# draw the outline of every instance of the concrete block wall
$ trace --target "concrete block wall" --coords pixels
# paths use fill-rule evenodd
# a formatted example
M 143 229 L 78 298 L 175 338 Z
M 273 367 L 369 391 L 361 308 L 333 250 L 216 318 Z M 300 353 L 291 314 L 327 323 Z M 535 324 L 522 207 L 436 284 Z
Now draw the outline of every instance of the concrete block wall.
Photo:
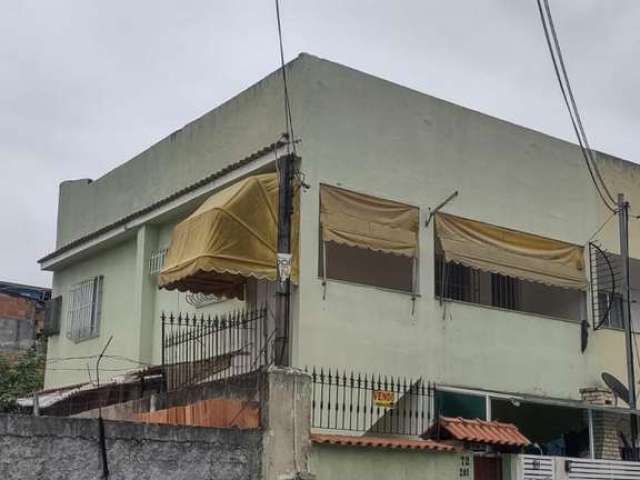
M 105 422 L 105 428 L 108 466 L 113 480 L 188 480 L 243 480 L 260 478 L 261 431 L 255 430 L 236 430 L 141 424 L 118 422 Z M 85 480 L 102 479 L 102 467 L 97 420 L 71 418 L 0 415 L 0 477 L 4 480 Z
M 309 478 L 310 381 L 310 376 L 295 369 L 273 368 L 253 375 L 200 386 L 156 396 L 105 408 L 103 414 L 112 418 L 134 419 L 137 412 L 155 410 L 157 406 L 189 405 L 204 398 L 216 397 L 250 406 L 260 404 L 260 428 L 242 430 L 231 428 L 207 428 L 139 423 L 105 420 L 107 456 L 112 479 L 153 479 L 226 480 L 264 478 L 270 480 Z M 49 479 L 86 480 L 102 478 L 98 431 L 98 420 L 92 416 L 96 411 L 84 412 L 88 418 L 70 417 L 38 417 L 11 415 L 0 416 L 0 480 L 45 480 Z

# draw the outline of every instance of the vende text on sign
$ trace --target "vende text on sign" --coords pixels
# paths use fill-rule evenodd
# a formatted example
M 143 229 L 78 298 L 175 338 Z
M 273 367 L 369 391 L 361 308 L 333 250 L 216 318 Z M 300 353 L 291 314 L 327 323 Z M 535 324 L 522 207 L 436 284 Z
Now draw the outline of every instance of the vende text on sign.
M 392 406 L 395 402 L 395 394 L 393 391 L 383 390 L 372 390 L 372 397 L 374 405 L 381 407 L 388 407 Z

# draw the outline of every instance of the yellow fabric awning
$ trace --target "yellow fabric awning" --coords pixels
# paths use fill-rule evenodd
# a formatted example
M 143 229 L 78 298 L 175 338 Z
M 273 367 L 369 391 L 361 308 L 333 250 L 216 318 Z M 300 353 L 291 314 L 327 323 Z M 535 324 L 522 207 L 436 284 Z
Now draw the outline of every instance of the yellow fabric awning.
M 336 187 L 320 184 L 320 218 L 323 240 L 371 250 L 413 257 L 417 256 L 419 216 L 419 211 L 416 207 L 355 192 Z
M 522 279 L 565 288 L 584 289 L 586 286 L 583 247 L 527 233 L 520 232 L 480 222 L 446 214 L 438 213 L 436 217 L 436 232 L 446 261 L 458 263 L 477 269 Z
M 160 274 L 159 284 L 162 289 L 211 293 L 222 296 L 243 298 L 243 282 L 249 277 L 272 280 L 277 280 L 278 179 L 275 172 L 248 177 L 211 196 L 191 215 L 175 227 L 166 256 L 165 265 Z M 294 193 L 294 209 L 292 217 L 291 240 L 293 258 L 291 280 L 297 282 L 298 275 L 298 252 L 299 215 L 298 196 Z

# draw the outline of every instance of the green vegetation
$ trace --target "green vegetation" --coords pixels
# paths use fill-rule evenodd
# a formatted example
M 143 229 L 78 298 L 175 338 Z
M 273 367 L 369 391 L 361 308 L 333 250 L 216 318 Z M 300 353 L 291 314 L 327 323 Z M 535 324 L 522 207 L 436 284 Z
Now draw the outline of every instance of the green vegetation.
M 43 388 L 45 356 L 34 349 L 12 361 L 0 356 L 0 413 L 5 413 L 15 411 L 19 408 L 16 403 L 16 399 Z

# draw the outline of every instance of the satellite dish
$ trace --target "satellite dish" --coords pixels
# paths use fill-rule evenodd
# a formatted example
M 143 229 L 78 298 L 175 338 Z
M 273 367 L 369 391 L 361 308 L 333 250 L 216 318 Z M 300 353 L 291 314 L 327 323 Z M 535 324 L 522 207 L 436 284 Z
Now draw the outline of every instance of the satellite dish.
M 615 377 L 607 372 L 603 372 L 601 376 L 604 382 L 613 392 L 618 398 L 622 399 L 625 403 L 629 404 L 629 391 L 627 387 Z

